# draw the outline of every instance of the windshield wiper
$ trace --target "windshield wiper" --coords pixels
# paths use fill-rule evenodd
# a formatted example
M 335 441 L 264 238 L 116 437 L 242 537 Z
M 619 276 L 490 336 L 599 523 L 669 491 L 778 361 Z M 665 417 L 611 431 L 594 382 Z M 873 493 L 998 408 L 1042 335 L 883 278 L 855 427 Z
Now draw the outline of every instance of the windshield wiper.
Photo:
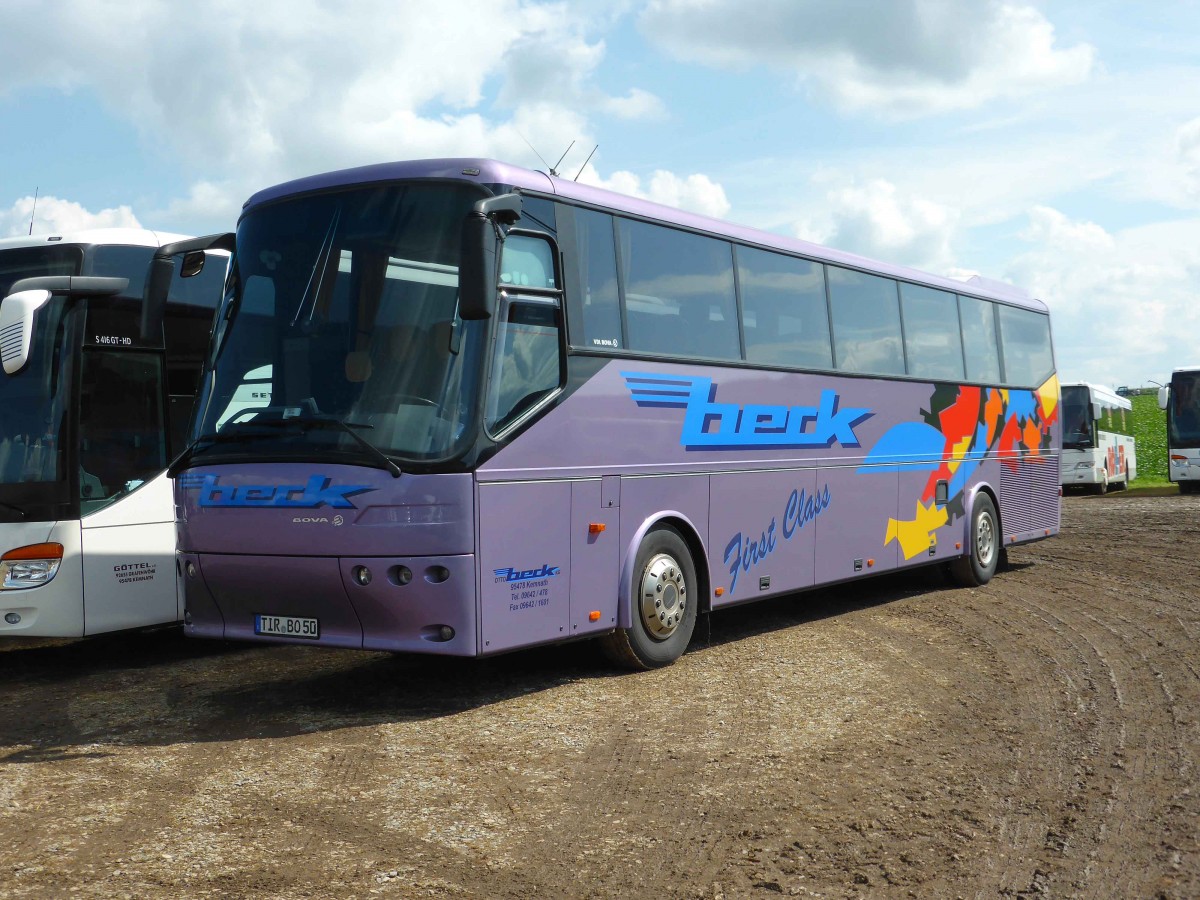
M 380 467 L 391 473 L 394 478 L 399 478 L 403 473 L 398 465 L 378 448 L 357 433 L 354 429 L 359 428 L 374 428 L 368 424 L 347 422 L 334 416 L 315 415 L 298 420 L 307 423 L 323 423 L 337 426 L 357 442 L 371 456 L 380 462 Z
M 0 508 L 9 510 L 19 515 L 22 519 L 26 518 L 26 512 L 21 508 L 8 503 L 0 502 Z
M 244 433 L 211 433 L 200 436 L 190 443 L 168 467 L 166 473 L 169 478 L 173 478 L 186 468 L 202 445 L 209 446 L 219 443 L 230 443 L 240 441 L 249 436 Z
M 367 424 L 346 422 L 332 415 L 310 414 L 301 416 L 288 416 L 280 419 L 256 420 L 244 423 L 232 423 L 226 428 L 235 429 L 200 436 L 168 467 L 167 474 L 172 478 L 185 468 L 202 445 L 238 442 L 248 438 L 269 436 L 270 432 L 292 427 L 294 425 L 300 426 L 299 431 L 303 432 L 305 426 L 317 425 L 323 427 L 332 426 L 347 433 L 377 464 L 373 467 L 384 469 L 398 479 L 403 473 L 399 466 L 378 448 L 355 432 L 355 428 L 374 428 Z M 256 433 L 248 429 L 257 428 L 267 429 Z

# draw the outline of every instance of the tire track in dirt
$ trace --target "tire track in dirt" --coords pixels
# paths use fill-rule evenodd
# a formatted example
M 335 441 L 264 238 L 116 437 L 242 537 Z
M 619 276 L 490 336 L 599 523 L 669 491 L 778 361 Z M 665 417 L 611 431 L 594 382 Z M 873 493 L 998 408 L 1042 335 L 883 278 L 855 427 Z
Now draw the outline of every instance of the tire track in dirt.
M 1060 538 L 1011 551 L 1012 565 L 983 590 L 947 589 L 931 571 L 876 579 L 723 612 L 713 618 L 713 635 L 668 670 L 614 675 L 582 644 L 466 663 L 288 647 L 248 651 L 179 642 L 169 650 L 125 639 L 114 644 L 118 661 L 97 650 L 0 661 L 0 895 L 15 896 L 256 897 L 377 896 L 500 897 L 985 897 L 1200 896 L 1198 725 L 1200 498 L 1068 498 Z

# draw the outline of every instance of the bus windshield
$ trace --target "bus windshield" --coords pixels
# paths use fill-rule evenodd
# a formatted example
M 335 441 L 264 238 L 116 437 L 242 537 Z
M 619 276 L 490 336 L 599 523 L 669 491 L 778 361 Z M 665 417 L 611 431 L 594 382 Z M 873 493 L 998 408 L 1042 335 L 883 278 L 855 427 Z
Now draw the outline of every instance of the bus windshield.
M 229 290 L 219 314 L 213 342 L 212 374 L 194 427 L 192 457 L 213 463 L 230 457 L 317 458 L 371 465 L 384 455 L 417 462 L 449 458 L 468 437 L 478 389 L 483 323 L 461 321 L 457 316 L 461 222 L 482 193 L 470 185 L 392 183 L 303 196 L 250 211 L 239 226 Z
M 1086 386 L 1065 386 L 1062 391 L 1063 449 L 1086 449 L 1096 446 L 1091 415 L 1089 391 Z
M 69 369 L 72 341 L 68 336 L 70 318 L 67 303 L 63 298 L 53 298 L 38 311 L 31 347 L 31 362 L 15 375 L 0 375 L 0 480 L 0 521 L 12 521 L 10 513 L 22 518 L 31 508 L 63 502 L 66 498 L 58 495 L 64 486 L 64 430 L 67 426 L 71 383 Z
M 1168 407 L 1168 424 L 1171 447 L 1186 448 L 1200 447 L 1200 371 L 1175 372 L 1171 382 L 1170 399 Z

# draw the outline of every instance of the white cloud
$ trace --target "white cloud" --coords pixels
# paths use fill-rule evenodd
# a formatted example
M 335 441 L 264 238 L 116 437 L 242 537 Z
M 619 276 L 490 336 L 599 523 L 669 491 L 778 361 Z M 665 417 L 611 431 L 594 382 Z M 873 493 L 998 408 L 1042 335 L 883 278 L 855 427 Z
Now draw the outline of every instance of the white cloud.
M 16 201 L 10 209 L 0 211 L 0 236 L 17 236 L 30 234 L 31 218 L 33 235 L 66 233 L 92 229 L 116 227 L 137 228 L 142 227 L 129 205 L 91 212 L 78 203 L 51 196 L 43 196 L 36 199 L 31 195 Z
M 1200 199 L 1200 118 L 1195 118 L 1179 128 L 1176 135 L 1176 144 L 1179 162 L 1183 169 L 1182 176 L 1185 191 L 1195 199 Z
M 682 177 L 666 170 L 656 170 L 651 176 L 648 183 L 644 188 L 640 176 L 628 171 L 617 171 L 607 178 L 601 178 L 590 164 L 582 172 L 579 182 L 588 184 L 710 217 L 721 218 L 727 215 L 731 207 L 722 186 L 703 174 L 693 174 Z
M 639 88 L 633 88 L 626 96 L 605 98 L 600 104 L 600 108 L 605 112 L 617 118 L 626 119 L 655 119 L 665 116 L 666 110 L 660 98 Z
M 1056 46 L 1055 27 L 1033 5 L 997 0 L 899 0 L 878 4 L 799 2 L 795 0 L 759 0 L 750 11 L 741 0 L 652 0 L 639 20 L 643 34 L 679 58 L 708 65 L 743 68 L 765 65 L 795 75 L 802 83 L 844 109 L 873 111 L 888 117 L 904 118 L 977 107 L 998 97 L 1019 97 L 1086 80 L 1094 69 L 1095 49 L 1085 43 L 1063 49 Z
M 1094 222 L 1077 221 L 1052 208 L 1036 207 L 1029 213 L 1029 225 L 1020 235 L 1033 246 L 1012 261 L 1008 276 L 1050 305 L 1060 374 L 1066 380 L 1087 380 L 1113 384 L 1144 385 L 1149 378 L 1159 380 L 1174 367 L 1198 363 L 1194 335 L 1200 331 L 1200 311 L 1194 301 L 1200 294 L 1200 218 L 1109 232 Z
M 862 185 L 854 184 L 831 191 L 826 196 L 828 208 L 821 220 L 802 223 L 794 229 L 798 237 L 873 258 L 932 271 L 939 271 L 951 265 L 953 258 L 951 244 L 959 217 L 958 210 L 898 189 L 885 179 L 874 179 Z
M 605 43 L 587 36 L 625 11 L 621 2 L 591 8 L 529 0 L 455 0 L 453 6 L 360 0 L 331 5 L 320 0 L 212 0 L 201 15 L 187 15 L 154 0 L 99 5 L 88 0 L 62 0 L 50 5 L 32 0 L 8 0 L 0 33 L 0 54 L 7 74 L 0 93 L 38 87 L 90 91 L 115 115 L 134 124 L 157 152 L 172 154 L 197 183 L 179 186 L 176 199 L 151 215 L 186 217 L 169 223 L 175 228 L 228 227 L 242 199 L 266 185 L 316 172 L 395 159 L 446 156 L 494 156 L 529 165 L 540 165 L 524 139 L 554 158 L 573 140 L 587 149 L 596 143 L 589 117 L 641 118 L 662 115 L 662 101 L 645 89 L 629 85 L 617 96 L 596 87 L 594 75 L 605 54 Z

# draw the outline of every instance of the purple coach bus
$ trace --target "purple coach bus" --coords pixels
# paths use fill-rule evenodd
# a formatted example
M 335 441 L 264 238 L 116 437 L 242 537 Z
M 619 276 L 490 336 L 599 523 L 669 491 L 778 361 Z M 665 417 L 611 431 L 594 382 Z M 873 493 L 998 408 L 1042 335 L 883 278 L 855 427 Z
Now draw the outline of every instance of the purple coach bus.
M 593 636 L 616 662 L 642 668 L 670 664 L 687 648 L 698 616 L 734 604 L 920 565 L 943 565 L 966 585 L 987 583 L 1006 547 L 1049 537 L 1060 529 L 1058 392 L 1047 307 L 1006 285 L 945 279 L 701 217 L 487 159 L 404 161 L 314 176 L 261 191 L 245 204 L 189 448 L 174 464 L 186 632 L 195 636 L 474 656 Z

